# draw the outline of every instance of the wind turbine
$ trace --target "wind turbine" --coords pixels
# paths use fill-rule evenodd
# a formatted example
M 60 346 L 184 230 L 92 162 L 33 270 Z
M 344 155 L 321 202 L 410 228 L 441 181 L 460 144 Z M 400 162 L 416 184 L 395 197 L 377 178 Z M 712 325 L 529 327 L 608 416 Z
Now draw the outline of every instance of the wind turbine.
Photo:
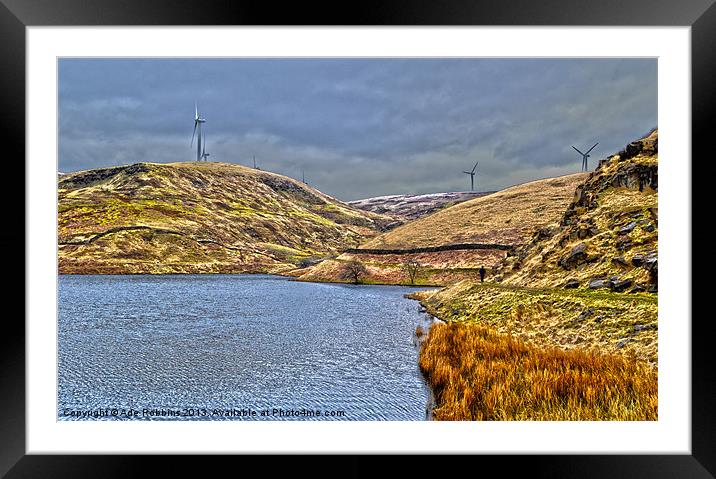
M 202 157 L 202 133 L 201 124 L 206 122 L 206 120 L 200 117 L 198 111 L 198 107 L 195 102 L 195 109 L 194 130 L 192 135 L 192 139 L 190 145 L 193 146 L 193 140 L 196 134 L 198 129 L 197 154 L 197 161 L 201 161 Z
M 598 145 L 597 141 L 586 153 L 582 153 L 580 150 L 573 146 L 571 147 L 574 149 L 581 155 L 582 155 L 582 171 L 587 171 L 588 169 L 588 158 L 590 157 L 589 153 Z
M 475 170 L 478 165 L 479 161 L 477 162 L 476 162 L 473 168 L 470 172 L 464 171 L 462 172 L 471 176 L 471 191 L 474 191 L 474 177 L 476 174 Z
M 206 142 L 205 135 L 204 135 L 202 144 L 202 148 L 201 159 L 205 161 L 209 161 L 207 159 L 210 155 L 210 154 L 205 152 L 205 148 Z

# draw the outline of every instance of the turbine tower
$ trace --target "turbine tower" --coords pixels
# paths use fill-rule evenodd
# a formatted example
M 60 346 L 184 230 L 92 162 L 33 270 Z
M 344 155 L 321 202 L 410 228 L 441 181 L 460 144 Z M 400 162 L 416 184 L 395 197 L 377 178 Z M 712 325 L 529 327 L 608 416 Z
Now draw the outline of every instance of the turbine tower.
M 202 148 L 201 159 L 205 161 L 209 161 L 207 159 L 210 155 L 210 154 L 205 152 L 206 139 L 204 134 L 202 144 Z
M 473 168 L 470 172 L 464 171 L 462 172 L 471 176 L 471 191 L 474 191 L 474 177 L 476 174 L 475 170 L 478 165 L 479 161 L 477 162 L 476 162 Z
M 590 157 L 589 153 L 598 145 L 597 141 L 586 153 L 582 153 L 580 150 L 573 146 L 571 147 L 574 149 L 581 155 L 582 155 L 582 171 L 587 171 L 588 169 L 588 158 Z
M 207 121 L 200 117 L 198 111 L 198 107 L 195 102 L 195 110 L 194 129 L 190 146 L 193 146 L 193 140 L 196 134 L 198 128 L 197 155 L 197 161 L 201 161 L 202 157 L 202 130 L 201 125 Z

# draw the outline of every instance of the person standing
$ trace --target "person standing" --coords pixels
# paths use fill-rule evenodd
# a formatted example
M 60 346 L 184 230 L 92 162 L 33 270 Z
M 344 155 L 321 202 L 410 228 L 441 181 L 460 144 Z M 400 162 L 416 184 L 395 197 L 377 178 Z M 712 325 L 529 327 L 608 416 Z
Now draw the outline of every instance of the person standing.
M 484 266 L 481 266 L 481 268 L 479 270 L 480 277 L 481 283 L 484 282 L 484 278 L 486 273 Z

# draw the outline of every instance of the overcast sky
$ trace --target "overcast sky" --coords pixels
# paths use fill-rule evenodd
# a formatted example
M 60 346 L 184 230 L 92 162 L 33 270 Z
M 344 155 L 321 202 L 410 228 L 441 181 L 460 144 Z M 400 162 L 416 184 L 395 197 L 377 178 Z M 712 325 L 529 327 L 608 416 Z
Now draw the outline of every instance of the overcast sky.
M 260 168 L 300 179 L 302 168 L 309 184 L 343 201 L 390 194 L 411 194 L 470 190 L 470 177 L 463 173 L 479 161 L 476 191 L 499 189 L 525 181 L 580 171 L 581 159 L 570 145 L 584 150 L 598 141 L 589 167 L 657 125 L 657 59 L 223 59 L 201 60 L 169 59 L 61 59 L 59 65 L 59 170 L 64 172 L 141 162 L 194 161 L 197 152 L 190 147 L 195 100 L 203 117 L 209 160 L 251 165 L 254 154 Z

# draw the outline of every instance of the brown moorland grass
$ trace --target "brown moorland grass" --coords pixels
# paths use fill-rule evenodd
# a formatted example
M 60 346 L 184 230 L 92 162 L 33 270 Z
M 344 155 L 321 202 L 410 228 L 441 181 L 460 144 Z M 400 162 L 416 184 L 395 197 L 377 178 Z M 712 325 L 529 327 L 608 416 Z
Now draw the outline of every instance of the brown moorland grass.
M 294 269 L 305 261 L 338 254 L 345 248 L 357 246 L 367 238 L 375 235 L 394 220 L 350 207 L 315 189 L 289 177 L 232 164 L 205 162 L 167 164 L 145 163 L 77 172 L 61 176 L 58 181 L 58 207 L 59 271 L 63 274 L 99 274 L 232 273 L 250 272 L 279 273 Z
M 586 172 L 559 177 L 538 180 L 514 186 L 492 194 L 464 202 L 411 222 L 380 235 L 362 245 L 361 248 L 396 249 L 435 246 L 458 243 L 494 243 L 511 245 L 526 242 L 537 229 L 559 221 L 570 203 L 573 199 L 576 187 L 587 178 Z
M 536 347 L 549 348 L 594 350 L 601 353 L 635 357 L 653 369 L 658 369 L 658 295 L 646 293 L 630 294 L 613 292 L 606 290 L 576 289 L 540 289 L 511 286 L 498 283 L 479 283 L 464 281 L 437 291 L 421 291 L 410 294 L 411 298 L 420 300 L 428 313 L 450 323 L 476 324 L 490 328 L 500 334 L 508 334 Z
M 632 358 L 581 350 L 563 350 L 555 348 L 541 348 L 483 326 L 472 324 L 447 323 L 433 325 L 421 347 L 420 368 L 432 388 L 435 398 L 433 417 L 438 420 L 656 420 L 658 416 L 658 384 L 656 371 Z

